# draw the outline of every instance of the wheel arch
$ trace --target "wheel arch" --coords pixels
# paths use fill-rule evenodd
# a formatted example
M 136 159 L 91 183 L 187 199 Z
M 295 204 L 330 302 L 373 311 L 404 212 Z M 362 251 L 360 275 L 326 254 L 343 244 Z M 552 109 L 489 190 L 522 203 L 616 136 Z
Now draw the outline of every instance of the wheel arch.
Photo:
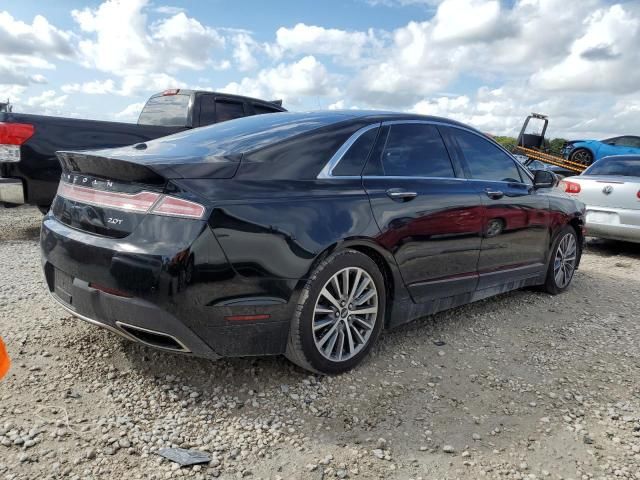
M 390 252 L 371 239 L 367 238 L 351 238 L 334 243 L 326 248 L 316 256 L 309 269 L 305 278 L 301 280 L 298 286 L 298 290 L 303 288 L 307 280 L 320 263 L 332 254 L 344 250 L 354 250 L 366 255 L 374 261 L 382 274 L 385 283 L 387 303 L 386 316 L 384 326 L 388 326 L 391 314 L 393 310 L 393 303 L 400 297 L 409 297 L 405 287 L 396 262 L 391 252 Z
M 574 150 L 570 153 L 569 157 L 572 158 L 576 151 L 581 150 L 585 150 L 589 152 L 591 154 L 592 158 L 592 163 L 596 161 L 596 152 L 594 148 L 590 145 L 582 143 L 575 146 Z

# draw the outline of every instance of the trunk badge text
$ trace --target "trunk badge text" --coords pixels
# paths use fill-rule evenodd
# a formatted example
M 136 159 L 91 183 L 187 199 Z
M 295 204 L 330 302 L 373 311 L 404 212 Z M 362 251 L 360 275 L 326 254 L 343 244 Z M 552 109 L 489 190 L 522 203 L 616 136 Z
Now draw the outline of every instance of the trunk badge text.
M 90 177 L 78 175 L 70 174 L 64 174 L 63 177 L 65 177 L 68 183 L 79 185 L 83 185 L 87 186 L 98 187 L 102 189 L 106 189 L 113 188 L 113 182 L 109 180 L 98 180 Z

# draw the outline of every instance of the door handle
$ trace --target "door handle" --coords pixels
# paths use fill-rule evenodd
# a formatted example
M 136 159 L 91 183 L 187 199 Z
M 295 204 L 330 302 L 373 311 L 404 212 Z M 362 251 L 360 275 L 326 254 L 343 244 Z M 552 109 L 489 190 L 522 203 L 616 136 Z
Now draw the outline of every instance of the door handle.
M 485 192 L 489 198 L 493 199 L 497 199 L 496 200 L 501 198 L 504 197 L 504 192 L 495 190 L 487 189 Z
M 408 201 L 418 196 L 418 192 L 408 191 L 398 188 L 394 189 L 389 189 L 385 192 L 391 199 L 401 201 Z

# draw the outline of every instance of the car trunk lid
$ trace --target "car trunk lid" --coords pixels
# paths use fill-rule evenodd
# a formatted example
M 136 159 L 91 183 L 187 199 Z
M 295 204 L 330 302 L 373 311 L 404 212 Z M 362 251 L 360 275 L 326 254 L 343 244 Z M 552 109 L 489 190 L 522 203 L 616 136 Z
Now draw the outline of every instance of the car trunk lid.
M 206 210 L 194 195 L 177 187 L 173 180 L 185 178 L 228 178 L 233 176 L 239 165 L 240 157 L 210 157 L 198 162 L 189 157 L 178 158 L 174 155 L 141 156 L 128 153 L 135 146 L 122 149 L 85 152 L 57 152 L 63 171 L 57 194 L 52 205 L 52 213 L 61 222 L 76 229 L 95 234 L 115 238 L 123 238 L 132 233 L 148 215 L 160 215 L 194 219 L 202 218 Z
M 640 188 L 640 178 L 636 177 L 604 176 L 584 176 L 570 177 L 565 180 L 580 184 L 580 191 L 577 195 L 578 199 L 590 207 L 593 206 L 609 208 L 640 209 L 640 198 L 637 196 Z

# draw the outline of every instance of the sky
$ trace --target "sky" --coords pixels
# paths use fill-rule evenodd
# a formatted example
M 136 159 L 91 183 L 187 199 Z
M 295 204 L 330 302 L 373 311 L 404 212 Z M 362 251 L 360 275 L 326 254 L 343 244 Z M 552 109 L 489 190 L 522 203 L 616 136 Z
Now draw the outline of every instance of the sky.
M 0 0 L 0 100 L 8 96 L 18 112 L 134 122 L 149 95 L 170 88 L 190 88 L 230 92 L 267 99 L 283 99 L 285 108 L 296 110 L 371 108 L 452 117 L 494 135 L 515 135 L 530 111 L 549 115 L 549 135 L 573 139 L 640 133 L 640 0 L 326 0 L 322 1 L 124 0 L 89 1 L 85 0 Z

